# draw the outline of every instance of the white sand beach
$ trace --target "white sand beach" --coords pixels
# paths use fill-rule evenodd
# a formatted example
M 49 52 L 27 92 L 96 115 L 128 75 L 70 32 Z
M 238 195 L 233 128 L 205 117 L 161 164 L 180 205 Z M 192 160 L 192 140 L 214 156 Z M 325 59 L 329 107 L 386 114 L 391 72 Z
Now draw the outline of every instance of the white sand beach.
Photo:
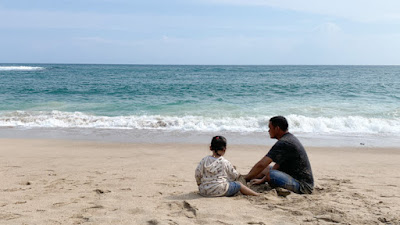
M 65 140 L 20 139 L 0 139 L 0 224 L 400 224 L 400 149 L 358 147 L 336 148 L 306 147 L 312 166 L 316 186 L 313 195 L 298 195 L 293 193 L 286 197 L 277 196 L 275 190 L 264 190 L 262 186 L 256 188 L 264 193 L 260 196 L 252 197 L 240 195 L 233 197 L 206 198 L 198 195 L 193 173 L 200 159 L 210 153 L 207 144 L 145 144 L 92 142 Z M 225 157 L 237 166 L 238 171 L 244 174 L 270 149 L 265 146 L 229 145 Z

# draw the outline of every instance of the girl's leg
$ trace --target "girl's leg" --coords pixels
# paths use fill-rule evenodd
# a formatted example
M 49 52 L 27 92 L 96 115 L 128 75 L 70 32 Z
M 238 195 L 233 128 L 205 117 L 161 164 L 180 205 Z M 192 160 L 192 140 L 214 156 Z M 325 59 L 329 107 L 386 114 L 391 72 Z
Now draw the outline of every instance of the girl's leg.
M 240 188 L 240 192 L 245 195 L 249 195 L 256 196 L 260 195 L 259 193 L 255 192 L 243 184 L 240 183 L 241 187 Z

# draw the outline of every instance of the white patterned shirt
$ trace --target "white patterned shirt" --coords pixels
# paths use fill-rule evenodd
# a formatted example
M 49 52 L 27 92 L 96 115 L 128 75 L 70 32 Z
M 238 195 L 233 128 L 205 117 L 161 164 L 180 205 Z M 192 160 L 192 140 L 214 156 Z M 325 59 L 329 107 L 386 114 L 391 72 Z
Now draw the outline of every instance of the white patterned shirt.
M 195 176 L 197 184 L 198 185 L 200 194 L 204 196 L 224 196 L 227 191 L 229 187 L 229 182 L 231 182 L 238 178 L 240 174 L 237 172 L 229 161 L 222 157 L 216 158 L 212 156 L 205 156 L 200 162 L 195 171 Z

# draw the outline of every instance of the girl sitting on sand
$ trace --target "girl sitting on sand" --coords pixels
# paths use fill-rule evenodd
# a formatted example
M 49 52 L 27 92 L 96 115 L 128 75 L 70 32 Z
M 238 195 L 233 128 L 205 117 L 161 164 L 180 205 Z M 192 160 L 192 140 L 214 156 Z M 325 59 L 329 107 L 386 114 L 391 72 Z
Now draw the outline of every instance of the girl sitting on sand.
M 232 196 L 239 192 L 245 195 L 251 195 L 255 196 L 260 195 L 243 184 L 239 182 L 235 181 L 240 175 L 235 169 L 230 162 L 223 157 L 225 153 L 226 149 L 226 139 L 221 136 L 214 136 L 211 142 L 210 150 L 212 151 L 212 156 L 207 156 L 202 159 L 196 169 L 195 174 L 196 181 L 199 188 L 199 191 L 202 196 L 214 196 L 212 197 L 221 196 Z

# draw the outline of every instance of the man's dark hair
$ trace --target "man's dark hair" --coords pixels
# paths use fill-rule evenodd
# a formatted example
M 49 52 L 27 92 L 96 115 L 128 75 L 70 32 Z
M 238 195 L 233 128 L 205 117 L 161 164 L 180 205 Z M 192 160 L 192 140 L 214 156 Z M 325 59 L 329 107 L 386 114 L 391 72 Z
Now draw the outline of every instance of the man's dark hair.
M 283 131 L 287 131 L 288 129 L 288 123 L 285 117 L 281 116 L 275 116 L 270 119 L 270 121 L 273 127 L 277 127 L 278 126 Z

